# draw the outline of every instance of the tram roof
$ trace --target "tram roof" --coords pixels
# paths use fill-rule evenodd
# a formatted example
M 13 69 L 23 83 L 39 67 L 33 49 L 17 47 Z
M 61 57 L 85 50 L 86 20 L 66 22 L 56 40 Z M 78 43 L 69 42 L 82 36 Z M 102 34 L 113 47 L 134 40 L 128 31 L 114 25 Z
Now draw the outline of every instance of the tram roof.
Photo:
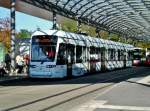
M 53 11 L 60 15 L 73 19 L 78 20 L 84 23 L 89 24 L 100 29 L 107 30 L 111 32 L 115 32 L 124 35 L 124 37 L 136 37 L 137 39 L 141 39 L 150 40 L 150 1 L 148 0 L 16 0 L 19 4 L 17 7 L 18 11 L 21 11 L 29 14 L 47 19 L 49 19 L 49 11 Z M 6 1 L 10 1 L 9 0 L 5 0 L 5 2 L 5 3 L 1 4 L 4 0 L 0 2 L 0 5 L 4 5 L 6 6 Z
M 115 45 L 117 50 L 117 46 L 122 47 L 123 50 L 124 46 L 126 48 L 132 48 L 135 46 L 128 44 L 121 43 L 119 42 L 115 42 L 110 40 L 106 40 L 102 39 L 89 36 L 81 35 L 82 34 L 77 34 L 69 32 L 67 32 L 60 30 L 37 30 L 39 31 L 35 31 L 32 36 L 41 35 L 54 35 L 66 38 L 71 39 L 77 40 L 77 43 L 80 41 L 86 41 L 89 46 L 94 46 L 98 47 L 100 45 L 101 47 L 105 46 L 103 47 L 116 48 L 114 47 Z M 85 44 L 84 42 L 82 43 Z

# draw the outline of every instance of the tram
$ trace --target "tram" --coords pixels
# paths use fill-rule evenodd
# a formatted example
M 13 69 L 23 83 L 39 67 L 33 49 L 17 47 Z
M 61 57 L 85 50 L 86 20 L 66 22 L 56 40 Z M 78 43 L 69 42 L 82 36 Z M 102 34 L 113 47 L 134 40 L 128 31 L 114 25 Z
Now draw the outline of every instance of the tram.
M 150 48 L 146 48 L 146 59 L 145 64 L 146 66 L 150 66 Z
M 133 49 L 133 65 L 135 66 L 144 65 L 144 64 L 146 60 L 146 53 L 145 49 L 140 48 L 136 47 L 134 48 Z
M 119 42 L 109 41 L 111 40 L 105 40 L 84 35 L 67 32 L 58 30 L 47 30 L 43 31 L 39 30 L 33 33 L 31 41 L 30 56 L 29 76 L 33 78 L 63 78 L 65 77 L 70 78 L 73 76 L 80 76 L 88 73 L 101 72 L 99 71 L 111 70 L 128 67 L 132 67 L 131 52 L 133 46 L 128 44 L 124 44 Z

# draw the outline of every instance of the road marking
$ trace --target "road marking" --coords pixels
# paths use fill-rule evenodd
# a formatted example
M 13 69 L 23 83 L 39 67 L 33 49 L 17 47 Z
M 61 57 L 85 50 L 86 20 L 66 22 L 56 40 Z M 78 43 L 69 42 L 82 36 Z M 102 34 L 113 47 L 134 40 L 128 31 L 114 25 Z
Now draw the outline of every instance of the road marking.
M 149 84 L 150 85 L 149 81 L 150 83 L 150 76 L 148 76 L 138 81 L 138 83 Z
M 111 86 L 109 86 L 111 87 L 107 89 L 98 95 L 98 97 L 103 95 L 110 91 L 114 88 L 120 85 L 121 84 L 123 83 L 121 82 L 116 84 L 115 84 Z
M 109 109 L 122 110 L 138 111 L 150 111 L 150 107 L 146 107 L 132 106 L 127 106 L 113 105 L 104 105 L 108 102 L 104 100 L 105 101 L 99 101 L 93 100 L 85 104 L 74 110 L 71 111 L 93 111 L 97 108 L 101 109 L 101 108 L 105 109 Z
M 97 105 L 92 105 L 89 107 L 95 108 L 99 108 L 112 109 L 125 110 L 138 111 L 142 111 L 140 110 L 145 111 L 150 111 L 150 107 L 145 107 L 131 106 L 124 106 L 110 105 L 101 105 L 95 106 Z
M 93 100 L 84 104 L 78 108 L 75 108 L 71 111 L 93 111 L 97 106 L 100 106 L 108 102 L 106 101 L 102 101 L 104 100 L 100 101 Z M 93 107 L 93 105 L 96 106 L 96 107 Z M 92 106 L 92 107 L 91 108 L 91 106 Z
M 106 104 L 107 102 L 106 100 L 91 100 L 90 102 L 88 102 L 70 111 L 94 111 L 96 109 L 96 107 L 93 107 L 93 104 L 94 106 L 100 106 Z M 108 92 L 114 88 L 123 83 L 122 82 L 115 84 L 98 95 L 98 96 L 101 96 Z M 92 106 L 92 107 L 91 107 Z

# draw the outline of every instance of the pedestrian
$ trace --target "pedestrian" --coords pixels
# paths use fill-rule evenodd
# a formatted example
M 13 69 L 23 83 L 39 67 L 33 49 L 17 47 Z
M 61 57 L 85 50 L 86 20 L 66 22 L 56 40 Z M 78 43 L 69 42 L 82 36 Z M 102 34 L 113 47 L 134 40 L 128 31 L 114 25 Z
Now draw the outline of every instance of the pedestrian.
M 23 56 L 24 63 L 24 67 L 25 71 L 23 72 L 28 73 L 29 61 L 29 56 L 30 55 L 26 54 Z
M 22 73 L 24 63 L 23 58 L 22 56 L 18 55 L 16 57 L 16 73 Z
M 8 51 L 9 52 L 5 54 L 5 59 L 6 69 L 9 73 L 10 72 L 11 66 L 11 61 L 10 52 Z
M 6 75 L 5 67 L 5 63 L 4 62 L 0 62 L 0 77 L 4 77 L 5 73 Z

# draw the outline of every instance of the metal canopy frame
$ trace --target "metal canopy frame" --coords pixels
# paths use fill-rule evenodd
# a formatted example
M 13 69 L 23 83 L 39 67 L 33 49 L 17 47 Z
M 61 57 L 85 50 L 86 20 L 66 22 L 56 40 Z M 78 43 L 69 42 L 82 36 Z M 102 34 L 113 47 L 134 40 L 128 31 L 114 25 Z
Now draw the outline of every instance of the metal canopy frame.
M 99 29 L 107 30 L 107 31 L 115 33 L 115 32 L 128 37 L 134 37 L 138 39 L 141 39 L 150 40 L 150 0 L 20 0 L 22 1 L 38 7 L 49 11 L 53 11 L 61 15 L 75 20 L 79 20 L 83 23 L 93 26 Z

